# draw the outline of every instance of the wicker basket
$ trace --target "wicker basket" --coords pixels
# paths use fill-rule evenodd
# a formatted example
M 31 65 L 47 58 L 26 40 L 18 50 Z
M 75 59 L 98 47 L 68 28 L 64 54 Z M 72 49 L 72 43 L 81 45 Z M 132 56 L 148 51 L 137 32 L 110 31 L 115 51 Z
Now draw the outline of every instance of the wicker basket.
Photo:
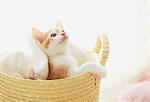
M 55 80 L 33 80 L 17 78 L 8 76 L 8 75 L 1 73 L 0 74 L 0 102 L 98 102 L 99 100 L 99 93 L 100 83 L 101 77 L 99 80 L 94 74 L 90 73 L 87 73 L 76 77 L 72 77 L 63 79 Z M 104 39 L 101 40 L 101 58 L 100 63 L 105 64 L 108 57 L 109 45 L 107 37 L 105 35 Z

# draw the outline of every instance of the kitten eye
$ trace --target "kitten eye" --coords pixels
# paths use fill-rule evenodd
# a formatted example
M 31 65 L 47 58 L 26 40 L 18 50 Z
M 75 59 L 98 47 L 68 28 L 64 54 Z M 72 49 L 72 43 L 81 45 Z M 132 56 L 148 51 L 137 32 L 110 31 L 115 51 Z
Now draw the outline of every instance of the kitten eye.
M 54 37 L 58 34 L 54 33 L 53 33 L 49 36 Z

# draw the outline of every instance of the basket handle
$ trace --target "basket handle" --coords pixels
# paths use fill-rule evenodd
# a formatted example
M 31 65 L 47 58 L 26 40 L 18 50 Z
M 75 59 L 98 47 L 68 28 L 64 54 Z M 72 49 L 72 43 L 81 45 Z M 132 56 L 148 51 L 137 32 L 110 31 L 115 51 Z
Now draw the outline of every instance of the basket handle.
M 96 43 L 94 51 L 99 54 L 100 58 L 99 63 L 104 66 L 105 66 L 109 55 L 109 40 L 107 36 L 107 35 L 104 34 L 100 37 L 98 37 Z

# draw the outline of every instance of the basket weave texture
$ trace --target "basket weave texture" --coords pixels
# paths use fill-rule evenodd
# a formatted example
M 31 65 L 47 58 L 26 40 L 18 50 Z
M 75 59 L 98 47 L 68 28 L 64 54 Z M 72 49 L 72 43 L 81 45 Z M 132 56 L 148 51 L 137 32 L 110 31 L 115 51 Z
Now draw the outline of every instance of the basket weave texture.
M 48 102 L 58 102 L 56 101 L 63 102 L 82 102 L 86 101 L 91 102 L 95 102 L 98 100 L 99 92 L 99 82 L 96 80 L 95 75 L 91 74 L 93 73 L 88 73 L 77 77 L 71 78 L 62 79 L 58 80 L 49 80 L 45 81 L 33 80 L 17 79 L 12 77 L 10 77 L 1 73 L 0 74 L 0 100 L 6 102 Z
M 0 72 L 0 102 L 99 102 L 99 94 L 100 82 L 101 78 L 99 79 L 97 79 L 96 75 L 92 74 L 93 73 L 87 73 L 79 76 L 62 79 L 56 80 L 34 80 L 17 78 L 9 76 Z M 108 56 L 109 44 L 106 38 L 106 37 L 104 37 L 105 39 L 102 40 L 101 51 L 101 60 L 100 62 L 104 65 L 106 62 Z

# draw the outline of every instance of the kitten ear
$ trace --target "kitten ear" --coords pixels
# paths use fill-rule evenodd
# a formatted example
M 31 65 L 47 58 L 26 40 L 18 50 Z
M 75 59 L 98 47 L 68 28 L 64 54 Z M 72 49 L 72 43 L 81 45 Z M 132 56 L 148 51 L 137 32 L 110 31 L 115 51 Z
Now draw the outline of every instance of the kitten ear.
M 33 38 L 41 43 L 44 43 L 42 42 L 46 39 L 46 35 L 42 33 L 42 32 L 35 28 L 32 28 L 32 34 Z
M 56 24 L 56 28 L 59 28 L 63 29 L 62 23 L 61 23 L 59 19 Z

